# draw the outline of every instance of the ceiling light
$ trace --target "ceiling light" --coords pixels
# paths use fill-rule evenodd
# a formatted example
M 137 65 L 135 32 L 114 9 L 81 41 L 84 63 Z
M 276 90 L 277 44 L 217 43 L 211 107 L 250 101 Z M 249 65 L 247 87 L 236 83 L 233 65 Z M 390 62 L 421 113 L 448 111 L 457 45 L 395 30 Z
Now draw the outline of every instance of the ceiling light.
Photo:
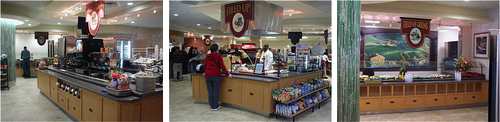
M 373 28 L 377 28 L 377 26 L 366 26 L 364 27 Z
M 174 16 L 178 16 L 178 14 L 174 14 Z
M 308 37 L 307 36 L 303 36 L 302 39 L 307 39 Z
M 137 14 L 137 17 L 140 17 L 140 14 Z
M 65 13 L 65 16 L 67 16 L 67 13 Z
M 109 22 L 106 23 L 109 24 Z
M 117 22 L 117 20 L 114 20 L 114 22 Z
M 154 10 L 153 13 L 156 13 L 156 10 Z M 175 17 L 175 14 L 174 15 Z
M 129 18 L 127 17 L 124 19 L 127 20 Z
M 302 28 L 301 30 L 303 30 Z
M 61 15 L 60 19 L 63 19 Z
M 470 0 L 465 0 L 463 1 L 468 2 Z
M 314 30 L 316 29 L 311 29 Z
M 290 30 L 292 29 L 287 29 Z
M 6 18 L 1 18 L 1 20 L 9 21 L 13 23 L 15 24 L 13 25 L 17 25 L 15 26 L 20 25 L 24 24 L 24 22 L 19 20 Z
M 199 24 L 197 24 L 197 26 L 202 26 Z
M 290 16 L 292 16 L 291 12 L 289 15 Z
M 380 23 L 380 21 L 366 20 L 365 19 L 365 23 Z
M 131 23 L 135 23 L 133 20 Z
M 208 27 L 208 29 L 211 29 L 211 27 Z
M 318 34 L 318 32 L 315 33 Z
M 30 20 L 26 20 L 24 21 L 28 21 Z
M 79 6 L 79 10 L 83 9 L 81 8 L 83 7 Z
M 276 39 L 276 37 L 272 37 L 271 36 L 267 37 L 264 38 L 268 39 Z
M 31 26 L 31 24 L 28 24 L 28 26 Z
M 60 25 L 62 23 L 56 23 Z
M 134 4 L 131 2 L 130 2 L 126 4 L 129 5 L 129 6 Z

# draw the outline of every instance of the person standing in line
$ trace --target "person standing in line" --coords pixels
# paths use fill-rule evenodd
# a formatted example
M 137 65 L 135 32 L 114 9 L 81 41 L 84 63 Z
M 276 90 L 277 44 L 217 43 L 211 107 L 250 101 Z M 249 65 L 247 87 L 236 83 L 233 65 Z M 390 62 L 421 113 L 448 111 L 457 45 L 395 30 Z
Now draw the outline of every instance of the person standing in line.
M 182 67 L 183 71 L 181 75 L 189 73 L 188 72 L 188 61 L 189 59 L 187 57 L 188 53 L 186 51 L 186 47 L 182 47 L 181 53 L 182 51 L 184 58 L 182 63 Z
M 264 69 L 265 71 L 269 71 L 271 69 L 273 58 L 273 53 L 269 50 L 269 46 L 266 42 L 266 44 L 264 44 L 263 49 L 264 52 L 262 53 L 260 61 L 263 62 L 264 62 Z M 263 59 L 264 57 L 264 61 Z
M 220 87 L 222 78 L 222 74 L 220 70 L 222 70 L 223 73 L 230 78 L 232 78 L 232 74 L 229 74 L 223 62 L 222 55 L 218 53 L 218 45 L 213 43 L 210 47 L 211 53 L 206 55 L 205 64 L 206 64 L 205 69 L 205 73 L 203 73 L 204 78 L 205 76 L 207 86 L 209 101 L 210 107 L 212 111 L 216 111 L 220 109 L 219 100 Z
M 173 54 L 172 59 L 173 57 L 173 67 L 174 75 L 175 79 L 174 77 L 174 82 L 177 82 L 183 80 L 183 75 L 182 77 L 183 69 L 183 63 L 186 57 L 183 54 L 179 49 L 180 48 L 177 48 L 173 51 L 175 51 Z
M 195 68 L 196 62 L 192 60 L 190 60 L 194 57 L 196 57 L 196 52 L 194 47 L 192 46 L 191 46 L 188 53 L 187 58 L 189 61 L 188 61 L 190 73 L 193 74 L 195 72 Z
M 24 50 L 21 53 L 21 59 L 23 59 L 22 63 L 23 71 L 24 69 L 23 77 L 31 77 L 30 66 L 30 52 L 28 51 L 26 46 L 24 46 Z
M 201 54 L 200 51 L 196 48 L 198 47 L 194 47 L 196 54 L 196 56 L 199 56 Z

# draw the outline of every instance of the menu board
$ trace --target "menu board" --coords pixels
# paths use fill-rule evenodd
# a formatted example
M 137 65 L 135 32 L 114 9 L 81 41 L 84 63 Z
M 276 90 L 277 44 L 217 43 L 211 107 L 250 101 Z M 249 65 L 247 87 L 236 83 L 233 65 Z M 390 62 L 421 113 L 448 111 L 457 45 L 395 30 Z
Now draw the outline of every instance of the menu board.
M 296 53 L 297 57 L 303 57 L 307 55 L 309 55 L 310 51 L 308 47 L 308 43 L 298 43 L 296 47 Z
M 257 46 L 257 44 L 255 43 L 243 43 L 242 45 L 242 49 L 247 50 L 255 50 Z

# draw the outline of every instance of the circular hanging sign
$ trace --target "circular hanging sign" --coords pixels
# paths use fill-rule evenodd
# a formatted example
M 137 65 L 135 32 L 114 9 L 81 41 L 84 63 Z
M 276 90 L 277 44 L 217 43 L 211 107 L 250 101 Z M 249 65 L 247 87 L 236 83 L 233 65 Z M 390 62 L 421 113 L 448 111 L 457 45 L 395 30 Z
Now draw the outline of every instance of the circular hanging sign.
M 88 21 L 89 31 L 91 34 L 92 35 L 93 35 L 97 34 L 99 27 L 100 19 L 97 14 L 96 11 L 93 11 L 91 15 L 90 14 L 91 20 L 89 23 Z
M 44 36 L 39 36 L 38 40 L 38 44 L 42 46 L 45 44 L 46 40 Z
M 408 41 L 407 42 L 410 47 L 415 49 L 421 47 L 423 45 L 424 41 L 424 37 L 423 37 L 421 32 L 419 28 L 413 28 L 407 36 L 408 37 L 406 37 Z
M 211 43 L 211 41 L 209 37 L 205 37 L 204 41 L 206 46 L 209 46 Z

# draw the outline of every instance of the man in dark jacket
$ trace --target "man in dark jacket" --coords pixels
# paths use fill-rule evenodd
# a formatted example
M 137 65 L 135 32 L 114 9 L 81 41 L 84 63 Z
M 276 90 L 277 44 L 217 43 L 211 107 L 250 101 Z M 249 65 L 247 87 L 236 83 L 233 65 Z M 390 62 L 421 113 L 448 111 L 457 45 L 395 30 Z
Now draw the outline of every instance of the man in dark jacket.
M 32 76 L 29 74 L 31 74 L 30 69 L 30 52 L 28 51 L 26 46 L 24 46 L 24 50 L 21 53 L 21 59 L 23 59 L 22 63 L 23 71 L 24 69 L 23 77 L 28 77 Z
M 182 77 L 183 69 L 183 63 L 186 58 L 182 52 L 183 51 L 180 51 L 177 47 L 177 51 L 176 49 L 175 51 L 172 55 L 173 64 L 174 78 L 174 82 L 177 82 L 183 80 L 183 75 Z M 180 78 L 179 76 L 180 74 Z
M 187 58 L 188 54 L 186 51 L 186 48 L 184 47 L 183 46 L 181 52 L 183 53 L 184 59 L 183 57 L 182 68 L 183 69 L 182 72 L 183 70 L 182 74 L 187 74 L 188 72 L 188 60 L 190 59 Z

